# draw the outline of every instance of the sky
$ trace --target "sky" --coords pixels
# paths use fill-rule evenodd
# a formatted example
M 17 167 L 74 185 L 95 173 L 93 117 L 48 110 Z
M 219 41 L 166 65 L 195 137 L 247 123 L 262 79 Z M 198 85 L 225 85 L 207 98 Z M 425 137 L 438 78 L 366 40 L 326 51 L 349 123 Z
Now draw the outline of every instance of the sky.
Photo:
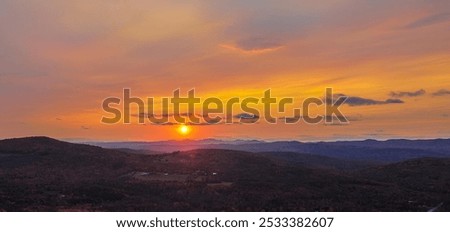
M 303 0 L 175 1 L 122 0 L 76 1 L 41 0 L 0 0 L 0 138 L 43 135 L 68 140 L 126 141 L 133 140 L 199 139 L 208 138 L 318 141 L 403 138 L 450 138 L 450 0 L 400 0 L 396 1 L 340 0 L 315 1 Z M 332 125 L 299 123 L 294 125 L 259 123 L 251 125 L 234 124 L 226 125 L 191 126 L 190 135 L 182 136 L 177 133 L 176 126 L 130 123 L 109 125 L 99 122 L 105 113 L 101 108 L 102 100 L 112 96 L 122 96 L 123 88 L 130 88 L 134 96 L 155 98 L 172 95 L 173 90 L 180 88 L 182 95 L 194 87 L 199 97 L 218 97 L 224 100 L 234 97 L 261 97 L 264 91 L 271 88 L 273 96 L 300 99 L 308 97 L 323 97 L 326 87 L 332 87 L 335 93 L 350 97 L 341 110 L 351 121 L 345 125 Z M 387 99 L 398 99 L 396 104 Z

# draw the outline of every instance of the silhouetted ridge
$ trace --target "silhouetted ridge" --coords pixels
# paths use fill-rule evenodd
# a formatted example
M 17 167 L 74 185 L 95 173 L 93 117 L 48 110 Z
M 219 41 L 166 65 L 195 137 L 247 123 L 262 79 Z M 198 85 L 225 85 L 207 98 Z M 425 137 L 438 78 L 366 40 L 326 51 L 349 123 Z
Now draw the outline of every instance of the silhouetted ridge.
M 82 151 L 101 150 L 101 148 L 90 145 L 86 145 L 74 144 L 66 142 L 43 136 L 37 136 L 35 137 L 14 138 L 10 139 L 0 140 L 0 153 L 26 154 L 34 153 L 39 152 L 58 152 L 78 151 L 78 152 Z

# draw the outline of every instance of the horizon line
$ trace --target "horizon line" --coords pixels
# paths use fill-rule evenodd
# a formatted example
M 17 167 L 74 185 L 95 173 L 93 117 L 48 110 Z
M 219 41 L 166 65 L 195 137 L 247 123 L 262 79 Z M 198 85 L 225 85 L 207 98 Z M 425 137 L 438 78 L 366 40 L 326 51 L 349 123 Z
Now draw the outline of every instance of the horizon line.
M 6 137 L 0 138 L 0 140 L 13 139 L 30 138 L 45 137 L 66 142 L 75 143 L 151 143 L 174 142 L 184 142 L 188 141 L 193 142 L 199 142 L 209 140 L 214 140 L 220 142 L 235 142 L 240 141 L 245 142 L 249 142 L 253 141 L 266 143 L 279 142 L 298 142 L 302 143 L 339 142 L 355 142 L 370 141 L 370 140 L 379 142 L 397 140 L 419 141 L 434 140 L 445 140 L 450 139 L 449 137 L 402 137 L 380 138 L 347 138 L 329 139 L 305 140 L 297 139 L 291 138 L 293 139 L 284 138 L 286 139 L 272 139 L 250 138 L 217 138 L 211 137 L 199 139 L 178 139 L 156 140 L 101 140 L 81 138 L 61 138 L 42 135 L 29 135 L 31 136 L 11 137 Z

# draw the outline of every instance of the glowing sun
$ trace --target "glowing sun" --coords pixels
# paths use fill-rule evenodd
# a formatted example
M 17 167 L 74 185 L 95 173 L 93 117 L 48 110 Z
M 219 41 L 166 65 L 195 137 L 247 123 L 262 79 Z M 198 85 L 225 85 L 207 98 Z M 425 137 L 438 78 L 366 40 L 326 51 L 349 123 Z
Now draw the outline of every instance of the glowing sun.
M 181 125 L 177 130 L 179 134 L 184 135 L 188 135 L 190 133 L 191 129 L 189 126 L 185 125 Z

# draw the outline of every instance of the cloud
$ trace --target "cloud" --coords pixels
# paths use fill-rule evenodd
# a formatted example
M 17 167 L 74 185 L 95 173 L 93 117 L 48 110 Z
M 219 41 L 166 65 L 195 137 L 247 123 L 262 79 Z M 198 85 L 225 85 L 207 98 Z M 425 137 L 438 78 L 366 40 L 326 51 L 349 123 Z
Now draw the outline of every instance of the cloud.
M 153 114 L 142 113 L 138 114 L 133 114 L 130 116 L 141 118 L 147 119 L 148 117 L 161 118 L 165 117 L 169 118 L 174 117 L 174 114 Z M 178 116 L 183 117 L 189 117 L 195 115 L 197 117 L 203 117 L 203 116 L 199 114 L 187 113 L 179 113 Z
M 412 29 L 427 26 L 437 23 L 448 21 L 450 20 L 450 13 L 439 13 L 431 15 L 430 15 L 426 17 L 419 19 L 410 23 L 405 26 L 405 28 L 410 29 Z
M 361 115 L 349 116 L 343 116 L 345 117 L 333 115 L 317 115 L 325 118 L 324 119 L 324 120 L 329 121 L 351 121 L 349 122 L 357 121 L 361 121 L 363 117 Z M 279 117 L 278 119 L 283 121 L 286 123 L 295 123 L 301 121 L 299 120 L 304 118 L 304 116 L 295 116 L 293 117 Z M 334 123 L 337 124 L 344 124 L 342 123 Z
M 423 89 L 418 90 L 413 92 L 402 91 L 396 92 L 392 92 L 391 91 L 390 96 L 394 98 L 409 97 L 415 97 L 420 96 L 425 94 L 427 92 Z
M 234 115 L 233 118 L 239 119 L 239 122 L 244 123 L 256 123 L 259 119 L 260 118 L 259 115 L 250 114 L 246 113 L 239 113 L 241 114 Z
M 226 123 L 226 119 L 227 120 L 225 116 L 221 116 L 217 119 L 212 120 L 215 116 L 211 115 L 207 115 L 195 114 L 195 115 L 201 122 L 197 123 L 189 122 L 189 116 L 194 114 L 184 113 L 180 113 L 179 117 L 180 116 L 186 119 L 188 123 L 179 123 L 174 120 L 174 114 L 152 114 L 142 113 L 138 114 L 132 114 L 133 117 L 137 117 L 146 120 L 147 120 L 149 115 L 159 119 L 166 117 L 168 121 L 164 122 L 158 122 L 150 123 L 150 125 L 166 126 L 181 125 L 187 125 L 198 126 L 211 125 L 228 124 L 230 123 Z M 248 123 L 255 122 L 259 120 L 260 116 L 246 113 L 237 114 L 231 117 L 235 119 L 239 119 L 239 122 L 235 122 L 231 123 L 231 124 L 235 124 Z M 212 118 L 206 121 L 207 117 L 211 117 Z
M 405 102 L 400 99 L 388 99 L 383 101 L 365 98 L 354 96 L 349 96 L 342 94 L 335 94 L 335 98 L 341 97 L 342 96 L 347 97 L 347 100 L 343 103 L 351 106 L 359 106 L 376 105 L 395 104 L 401 104 Z
M 440 89 L 440 90 L 433 93 L 431 94 L 434 96 L 441 96 L 450 95 L 450 90 L 444 89 Z
M 233 118 L 242 119 L 259 119 L 259 115 L 250 114 L 246 113 L 241 113 L 233 116 L 235 117 Z
M 322 125 L 326 126 L 347 126 L 350 124 L 346 123 L 334 122 L 330 123 L 326 123 Z
M 224 125 L 230 125 L 228 124 L 239 125 L 244 123 L 239 122 L 225 123 L 225 120 L 223 120 L 216 123 L 200 122 L 202 123 L 194 123 L 190 122 L 186 123 L 170 122 L 160 123 L 150 123 L 150 125 L 157 126 L 179 126 L 183 125 L 196 126 L 205 126 Z
M 380 103 L 387 104 L 401 104 L 405 102 L 400 99 L 388 99 L 383 102 Z
M 246 39 L 238 41 L 234 44 L 220 44 L 221 47 L 234 51 L 244 54 L 249 54 L 253 55 L 267 53 L 276 51 L 284 47 L 285 46 L 281 44 L 267 39 L 261 38 L 248 38 L 250 39 Z
M 395 134 L 385 133 L 367 133 L 362 135 L 365 135 L 363 136 L 370 137 L 381 137 L 392 136 Z
M 276 42 L 271 41 L 267 39 L 261 38 L 251 38 L 247 39 L 241 40 L 237 42 L 237 46 L 242 49 L 248 51 L 257 50 L 270 49 L 275 48 L 282 47 L 282 45 Z
M 198 123 L 194 123 L 190 122 L 186 123 L 170 122 L 165 122 L 163 123 L 152 123 L 149 125 L 162 126 L 175 126 L 184 125 L 199 126 L 203 126 L 216 125 L 218 124 L 204 123 L 206 122 Z

